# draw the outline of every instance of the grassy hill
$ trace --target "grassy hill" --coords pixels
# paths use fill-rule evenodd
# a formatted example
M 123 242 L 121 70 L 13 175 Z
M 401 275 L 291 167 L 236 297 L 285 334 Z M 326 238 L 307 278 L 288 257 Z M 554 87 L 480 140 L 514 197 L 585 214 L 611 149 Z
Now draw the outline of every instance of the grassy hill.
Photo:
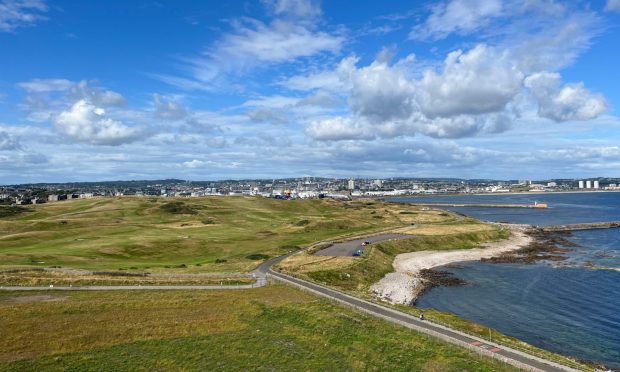
M 268 257 L 279 255 L 323 239 L 381 230 L 389 227 L 404 226 L 415 220 L 446 220 L 453 217 L 441 216 L 435 211 L 419 212 L 416 207 L 378 202 L 354 202 L 346 203 L 330 200 L 294 200 L 290 201 L 251 197 L 222 197 L 179 199 L 125 197 L 64 201 L 11 210 L 0 217 L 0 267 L 44 267 L 57 266 L 98 270 L 139 269 L 223 272 L 248 271 Z

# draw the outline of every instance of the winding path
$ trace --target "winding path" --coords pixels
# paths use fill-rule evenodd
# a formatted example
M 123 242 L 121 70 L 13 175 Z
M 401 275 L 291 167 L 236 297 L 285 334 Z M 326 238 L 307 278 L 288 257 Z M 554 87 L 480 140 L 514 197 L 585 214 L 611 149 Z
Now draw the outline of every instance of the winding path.
M 528 354 L 502 345 L 496 344 L 468 334 L 424 320 L 419 319 L 408 314 L 377 304 L 366 301 L 332 289 L 309 282 L 272 270 L 272 266 L 297 252 L 295 251 L 282 256 L 268 259 L 251 272 L 257 279 L 256 283 L 248 285 L 218 286 L 189 286 L 177 285 L 155 286 L 91 286 L 69 287 L 65 286 L 55 287 L 4 287 L 0 286 L 0 290 L 19 291 L 62 290 L 70 291 L 83 290 L 97 291 L 110 290 L 168 290 L 191 289 L 216 290 L 225 289 L 248 289 L 261 287 L 267 284 L 267 278 L 272 278 L 279 281 L 296 286 L 302 289 L 352 307 L 369 314 L 399 325 L 436 337 L 447 342 L 461 346 L 483 355 L 497 359 L 524 370 L 533 371 L 578 371 L 569 367 Z

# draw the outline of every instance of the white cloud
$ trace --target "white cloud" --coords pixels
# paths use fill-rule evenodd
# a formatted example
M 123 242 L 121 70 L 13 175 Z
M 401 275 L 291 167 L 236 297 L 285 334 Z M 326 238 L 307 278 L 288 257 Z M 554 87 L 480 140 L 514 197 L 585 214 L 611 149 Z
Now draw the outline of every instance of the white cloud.
M 356 56 L 351 56 L 341 60 L 334 70 L 327 70 L 314 73 L 307 75 L 297 75 L 280 82 L 279 84 L 291 90 L 308 91 L 319 89 L 335 92 L 343 91 L 347 86 L 350 80 L 351 74 L 356 70 L 355 66 L 359 60 Z
M 21 145 L 17 139 L 15 138 L 10 134 L 4 131 L 0 131 L 0 150 L 19 150 L 22 148 Z
M 34 79 L 27 82 L 22 82 L 17 84 L 20 88 L 30 93 L 43 93 L 59 91 L 67 91 L 71 89 L 75 84 L 75 83 L 66 79 Z
M 12 32 L 21 27 L 31 26 L 37 22 L 37 21 L 46 19 L 46 17 L 42 15 L 48 11 L 48 7 L 43 0 L 0 0 L 0 32 Z
M 620 0 L 607 0 L 607 3 L 605 7 L 605 10 L 610 11 L 620 12 Z
M 153 74 L 151 76 L 169 84 L 185 89 L 193 89 L 210 90 L 224 88 L 230 90 L 243 90 L 243 83 L 234 84 L 230 82 L 255 69 L 266 69 L 273 65 L 289 63 L 305 58 L 338 53 L 346 40 L 340 32 L 331 32 L 320 29 L 317 25 L 321 10 L 315 2 L 303 0 L 275 0 L 263 2 L 275 18 L 268 22 L 252 18 L 233 19 L 230 23 L 232 30 L 224 34 L 198 57 L 182 59 L 182 64 L 189 75 L 184 77 Z
M 538 103 L 538 112 L 540 116 L 551 119 L 555 121 L 582 120 L 587 120 L 595 118 L 603 113 L 607 110 L 607 103 L 602 95 L 589 92 L 583 85 L 583 83 L 561 85 L 561 76 L 557 73 L 542 72 L 534 74 L 526 78 L 525 83 L 527 87 L 531 90 Z
M 320 6 L 316 2 L 309 0 L 263 0 L 263 3 L 267 6 L 270 11 L 276 15 L 283 15 L 295 18 L 309 20 L 319 17 L 322 13 Z
M 402 71 L 390 67 L 386 62 L 377 60 L 369 66 L 358 69 L 351 77 L 351 89 L 349 99 L 349 107 L 356 113 L 374 122 L 383 122 L 391 120 L 406 119 L 411 116 L 416 107 L 414 98 L 415 88 L 412 82 L 406 78 Z
M 107 117 L 104 109 L 97 107 L 85 100 L 79 100 L 67 111 L 61 112 L 54 120 L 55 125 L 57 130 L 70 138 L 80 142 L 96 145 L 109 145 L 113 146 L 133 142 L 143 137 L 143 131 L 139 129 L 130 127 L 120 122 Z
M 540 18 L 533 22 L 527 18 L 513 27 L 506 27 L 507 37 L 503 44 L 521 71 L 527 74 L 543 71 L 556 71 L 572 64 L 577 58 L 581 54 L 589 48 L 594 37 L 600 34 L 602 28 L 599 16 L 592 12 L 578 12 L 578 13 L 566 15 L 558 19 L 557 15 Z M 527 27 L 521 24 L 525 23 Z
M 306 134 L 312 138 L 317 140 L 326 141 L 349 140 L 352 139 L 360 140 L 361 139 L 366 140 L 373 139 L 377 136 L 371 132 L 371 128 L 361 120 L 350 117 L 334 117 L 326 119 L 315 121 L 309 124 L 306 128 Z
M 259 123 L 266 122 L 274 124 L 287 124 L 289 121 L 288 116 L 284 112 L 272 110 L 272 109 L 262 107 L 256 109 L 247 111 L 246 113 L 251 120 Z
M 486 134 L 490 134 L 504 132 L 510 128 L 513 119 L 505 114 L 492 114 L 490 115 L 461 115 L 449 118 L 421 119 L 414 122 L 413 126 L 419 132 L 428 136 L 438 138 L 460 138 L 473 136 L 481 133 Z
M 466 53 L 460 50 L 449 53 L 444 63 L 443 73 L 439 74 L 431 70 L 425 71 L 424 76 L 420 83 L 420 88 L 418 97 L 421 110 L 427 117 L 448 117 L 461 114 L 477 114 L 501 111 L 513 98 L 520 90 L 522 86 L 523 74 L 511 64 L 505 53 L 497 52 L 481 43 Z
M 183 167 L 194 169 L 195 168 L 200 168 L 208 164 L 207 162 L 195 159 L 192 159 L 194 160 L 184 162 L 182 163 Z
M 287 21 L 275 20 L 268 25 L 256 20 L 245 23 L 236 23 L 234 32 L 225 36 L 216 46 L 215 50 L 209 53 L 213 59 L 219 62 L 235 65 L 241 64 L 248 65 L 258 62 L 276 63 L 289 62 L 300 57 L 307 57 L 323 52 L 329 52 L 334 53 L 339 51 L 344 40 L 341 36 L 333 35 L 320 31 L 313 31 L 307 27 Z
M 179 120 L 184 118 L 188 116 L 188 112 L 185 107 L 171 99 L 167 97 L 164 97 L 159 94 L 153 94 L 153 103 L 155 107 L 156 111 L 156 115 L 160 118 L 167 120 Z
M 296 104 L 296 106 L 314 106 L 326 108 L 334 108 L 338 106 L 340 102 L 340 100 L 327 92 L 322 90 L 319 90 L 314 94 L 306 97 L 300 100 Z
M 492 18 L 500 16 L 503 14 L 502 0 L 450 0 L 452 1 L 440 3 L 432 7 L 431 14 L 424 23 L 413 28 L 409 36 L 413 39 L 422 40 L 430 39 L 437 40 L 446 38 L 450 33 L 468 34 L 478 30 L 489 23 Z

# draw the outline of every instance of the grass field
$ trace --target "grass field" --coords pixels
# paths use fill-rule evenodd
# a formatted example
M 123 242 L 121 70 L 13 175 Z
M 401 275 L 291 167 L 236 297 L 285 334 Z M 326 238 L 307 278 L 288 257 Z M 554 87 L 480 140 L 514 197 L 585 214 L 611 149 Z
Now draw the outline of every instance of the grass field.
M 514 370 L 501 362 L 483 357 L 459 347 L 453 346 L 280 284 L 273 284 L 259 289 L 236 291 L 198 291 L 142 292 L 0 293 L 0 370 L 171 370 L 366 370 L 475 371 L 495 371 Z
M 361 257 L 334 257 L 316 256 L 308 252 L 301 252 L 286 259 L 275 267 L 299 277 L 348 291 L 353 291 L 360 295 L 366 296 L 370 286 L 378 281 L 393 270 L 392 264 L 396 256 L 401 253 L 429 250 L 469 249 L 486 242 L 509 238 L 510 231 L 471 219 L 453 220 L 449 219 L 451 213 L 445 222 L 437 222 L 401 228 L 395 231 L 416 235 L 410 239 L 395 240 L 377 243 L 368 246 Z
M 276 256 L 320 240 L 381 230 L 390 227 L 405 226 L 413 222 L 448 221 L 453 217 L 442 216 L 438 211 L 420 211 L 417 207 L 370 201 L 345 203 L 331 200 L 294 200 L 288 201 L 254 197 L 220 197 L 181 199 L 124 197 L 66 201 L 33 206 L 7 211 L 0 220 L 0 269 L 10 267 L 44 267 L 57 266 L 98 270 L 133 270 L 197 272 L 226 272 L 249 271 L 269 256 Z

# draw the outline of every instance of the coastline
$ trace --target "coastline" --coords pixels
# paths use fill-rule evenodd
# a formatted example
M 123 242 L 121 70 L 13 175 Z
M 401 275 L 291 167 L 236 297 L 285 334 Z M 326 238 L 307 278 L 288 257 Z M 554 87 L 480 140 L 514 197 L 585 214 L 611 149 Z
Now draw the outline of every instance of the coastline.
M 479 248 L 463 250 L 437 251 L 425 251 L 406 253 L 398 255 L 393 262 L 394 272 L 389 273 L 378 282 L 372 285 L 370 290 L 379 299 L 395 304 L 412 304 L 423 291 L 427 284 L 422 275 L 422 271 L 449 264 L 466 261 L 476 261 L 481 259 L 494 257 L 504 253 L 524 248 L 533 242 L 534 238 L 525 233 L 530 227 L 529 225 L 501 224 L 504 228 L 508 228 L 511 232 L 510 238 L 501 241 L 488 243 Z

